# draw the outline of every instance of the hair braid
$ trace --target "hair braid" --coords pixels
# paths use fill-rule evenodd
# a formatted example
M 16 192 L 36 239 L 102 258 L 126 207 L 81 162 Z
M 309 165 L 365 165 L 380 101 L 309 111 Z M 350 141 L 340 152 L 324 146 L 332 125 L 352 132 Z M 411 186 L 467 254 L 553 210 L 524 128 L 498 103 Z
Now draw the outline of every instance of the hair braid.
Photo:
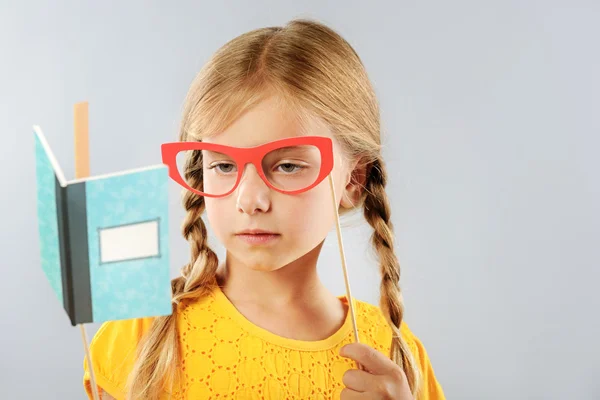
M 387 173 L 383 162 L 380 157 L 372 163 L 371 170 L 365 183 L 366 196 L 364 203 L 364 217 L 373 228 L 374 232 L 371 237 L 371 241 L 379 257 L 381 278 L 380 293 L 380 307 L 393 332 L 390 354 L 390 358 L 404 370 L 413 395 L 416 396 L 420 383 L 419 369 L 411 352 L 401 335 L 400 328 L 403 318 L 404 308 L 403 299 L 399 283 L 400 275 L 400 266 L 394 250 L 394 238 L 393 227 L 390 217 L 391 212 L 388 197 L 385 189 L 387 182 Z

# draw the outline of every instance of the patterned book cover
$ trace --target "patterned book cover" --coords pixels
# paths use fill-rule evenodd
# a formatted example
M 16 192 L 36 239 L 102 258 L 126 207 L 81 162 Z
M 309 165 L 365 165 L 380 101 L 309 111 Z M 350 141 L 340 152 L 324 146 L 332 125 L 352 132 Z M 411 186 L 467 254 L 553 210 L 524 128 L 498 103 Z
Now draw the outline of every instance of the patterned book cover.
M 73 325 L 84 323 L 172 314 L 168 238 L 168 167 L 164 164 L 99 176 L 66 181 L 62 172 L 40 128 L 34 126 L 37 192 L 37 209 L 42 269 Z

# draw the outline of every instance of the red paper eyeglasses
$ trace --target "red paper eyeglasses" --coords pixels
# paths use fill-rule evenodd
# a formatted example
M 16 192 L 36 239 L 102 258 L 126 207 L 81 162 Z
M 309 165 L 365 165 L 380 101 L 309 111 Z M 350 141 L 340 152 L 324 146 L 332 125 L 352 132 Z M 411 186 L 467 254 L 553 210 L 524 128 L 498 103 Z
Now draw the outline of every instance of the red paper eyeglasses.
M 307 191 L 319 184 L 331 172 L 333 165 L 332 139 L 326 137 L 316 136 L 301 136 L 276 140 L 256 147 L 243 148 L 203 142 L 182 142 L 164 143 L 161 147 L 163 163 L 169 167 L 169 176 L 183 187 L 199 195 L 210 197 L 224 197 L 233 192 L 239 184 L 246 164 L 253 164 L 262 180 L 271 188 L 279 192 L 293 195 Z M 202 188 L 194 188 L 182 177 L 182 163 L 177 160 L 178 155 L 191 155 L 185 153 L 201 151 L 202 173 Z

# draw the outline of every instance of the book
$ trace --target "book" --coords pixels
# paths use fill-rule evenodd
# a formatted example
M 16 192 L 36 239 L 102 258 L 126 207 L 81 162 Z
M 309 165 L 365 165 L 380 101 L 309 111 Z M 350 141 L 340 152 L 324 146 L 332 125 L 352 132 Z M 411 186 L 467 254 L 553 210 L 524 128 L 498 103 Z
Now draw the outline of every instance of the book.
M 169 258 L 168 215 L 168 167 L 163 164 L 67 181 L 40 127 L 34 126 L 38 228 L 40 243 L 41 267 L 50 285 L 73 325 L 85 323 L 166 315 L 172 314 Z

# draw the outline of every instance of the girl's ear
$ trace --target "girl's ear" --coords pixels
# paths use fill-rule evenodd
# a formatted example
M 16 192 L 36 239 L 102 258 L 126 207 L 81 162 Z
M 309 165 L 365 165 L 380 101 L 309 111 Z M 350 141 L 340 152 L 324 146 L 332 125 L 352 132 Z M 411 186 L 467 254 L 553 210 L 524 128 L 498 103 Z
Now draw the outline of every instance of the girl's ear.
M 349 209 L 354 208 L 360 199 L 366 180 L 366 165 L 359 159 L 351 164 L 352 168 L 350 173 L 346 180 L 346 184 L 342 194 L 341 202 L 341 206 Z

